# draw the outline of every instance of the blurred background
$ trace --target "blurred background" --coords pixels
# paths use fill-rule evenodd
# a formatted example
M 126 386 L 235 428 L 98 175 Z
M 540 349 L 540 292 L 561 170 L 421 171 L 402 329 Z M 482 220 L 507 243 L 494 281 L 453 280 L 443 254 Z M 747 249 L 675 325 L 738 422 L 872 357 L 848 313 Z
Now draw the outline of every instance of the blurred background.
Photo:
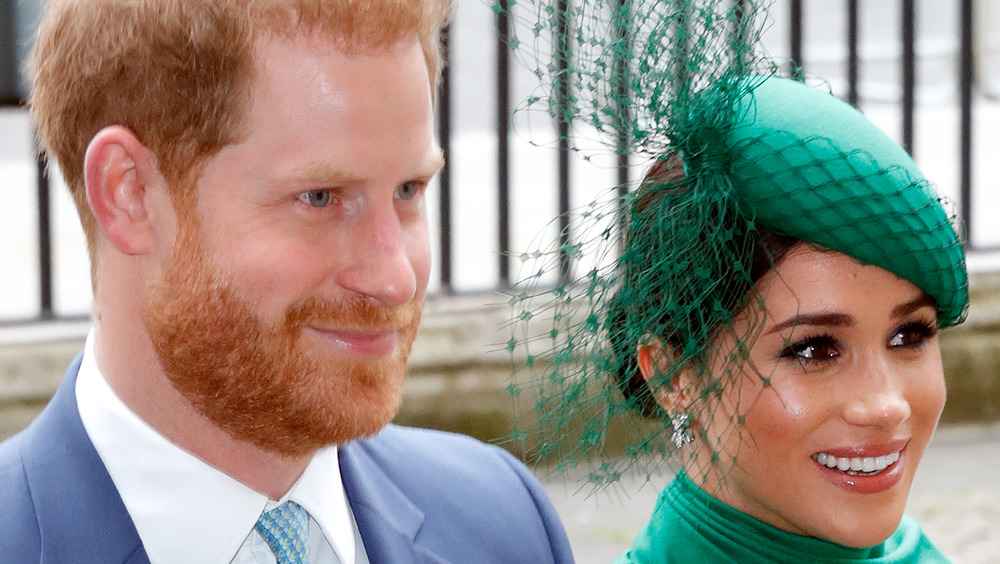
M 926 174 L 952 203 L 965 225 L 972 298 L 968 322 L 941 335 L 950 395 L 941 427 L 918 478 L 912 504 L 931 534 L 959 562 L 1000 562 L 1000 481 L 991 467 L 1000 461 L 1000 220 L 1000 192 L 996 165 L 1000 144 L 1000 0 L 774 0 L 764 42 L 767 53 L 854 104 L 911 152 Z M 456 14 L 447 37 L 448 65 L 439 97 L 438 133 L 449 164 L 429 191 L 434 267 L 422 329 L 414 348 L 400 423 L 458 431 L 501 443 L 511 433 L 515 409 L 507 393 L 512 359 L 506 351 L 509 293 L 520 277 L 517 255 L 538 240 L 554 240 L 559 227 L 552 219 L 641 177 L 647 163 L 644 158 L 620 159 L 610 150 L 582 157 L 559 144 L 557 131 L 547 116 L 516 111 L 538 83 L 501 39 L 519 25 L 496 13 L 488 0 L 456 0 Z M 28 88 L 20 73 L 43 0 L 0 0 L 0 440 L 24 428 L 45 404 L 81 345 L 89 327 L 90 287 L 86 248 L 73 205 L 56 169 L 46 172 L 35 155 L 32 127 L 23 104 Z M 634 477 L 634 484 L 588 496 L 574 476 L 556 478 L 539 469 L 567 524 L 581 562 L 608 562 L 625 547 L 649 514 L 656 492 L 670 477 Z

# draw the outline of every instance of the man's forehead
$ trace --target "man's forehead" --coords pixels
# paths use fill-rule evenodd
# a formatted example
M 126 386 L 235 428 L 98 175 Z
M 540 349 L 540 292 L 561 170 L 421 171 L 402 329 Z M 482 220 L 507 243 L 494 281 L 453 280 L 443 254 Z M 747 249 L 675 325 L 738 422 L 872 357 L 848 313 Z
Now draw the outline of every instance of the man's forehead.
M 222 152 L 254 154 L 253 165 L 267 183 L 314 184 L 325 180 L 338 185 L 359 184 L 368 182 L 399 183 L 433 176 L 443 165 L 442 151 L 434 139 L 433 110 L 424 60 L 417 39 L 374 53 L 350 55 L 332 41 L 302 34 L 298 36 L 272 36 L 259 48 L 258 75 L 248 91 L 250 99 L 243 137 Z
M 278 174 L 284 182 L 304 184 L 310 184 L 318 181 L 333 184 L 359 184 L 366 181 L 365 175 L 346 167 L 335 166 L 328 161 L 311 161 L 294 165 Z M 439 172 L 445 163 L 443 150 L 434 142 L 429 147 L 423 160 L 410 170 L 406 171 L 401 178 L 430 178 Z
M 400 37 L 387 42 L 360 43 L 344 37 L 319 31 L 300 31 L 295 33 L 271 33 L 261 36 L 256 40 L 254 50 L 254 67 L 250 86 L 255 95 L 260 85 L 268 80 L 269 76 L 282 73 L 289 64 L 288 60 L 281 60 L 282 55 L 288 58 L 301 58 L 302 53 L 312 56 L 315 61 L 338 59 L 342 61 L 354 60 L 403 53 L 411 49 L 420 52 L 420 68 L 429 73 L 419 39 L 416 35 Z M 431 80 L 428 75 L 426 83 L 430 86 Z M 311 70 L 320 71 L 318 66 Z
M 391 51 L 400 45 L 421 44 L 419 35 L 414 31 L 394 35 L 384 34 L 357 34 L 338 29 L 331 29 L 313 26 L 300 26 L 280 29 L 264 29 L 257 33 L 254 39 L 254 45 L 259 61 L 261 53 L 276 43 L 298 45 L 319 52 L 334 52 L 354 56 L 385 53 Z

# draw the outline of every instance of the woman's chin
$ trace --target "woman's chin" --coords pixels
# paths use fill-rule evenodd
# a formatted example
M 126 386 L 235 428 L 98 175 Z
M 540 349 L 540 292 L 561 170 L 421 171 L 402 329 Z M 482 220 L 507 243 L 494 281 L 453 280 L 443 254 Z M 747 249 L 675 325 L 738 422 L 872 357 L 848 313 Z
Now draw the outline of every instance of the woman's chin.
M 891 511 L 883 510 L 880 515 L 869 514 L 861 518 L 848 518 L 851 522 L 838 523 L 827 531 L 814 533 L 819 538 L 848 547 L 863 548 L 874 546 L 883 542 L 895 533 L 902 518 L 902 511 Z

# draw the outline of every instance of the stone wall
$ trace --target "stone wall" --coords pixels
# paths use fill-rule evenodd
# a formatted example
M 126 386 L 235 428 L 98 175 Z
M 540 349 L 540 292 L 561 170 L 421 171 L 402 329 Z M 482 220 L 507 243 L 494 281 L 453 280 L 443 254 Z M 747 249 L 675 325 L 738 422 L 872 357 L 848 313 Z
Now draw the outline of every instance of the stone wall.
M 964 324 L 941 333 L 941 345 L 948 390 L 948 399 L 942 419 L 946 423 L 1000 420 L 1000 273 L 993 272 L 973 275 L 970 281 L 970 302 L 969 316 Z
M 513 402 L 505 390 L 510 378 L 510 357 L 503 347 L 508 337 L 502 328 L 510 314 L 501 295 L 479 295 L 455 297 L 436 297 L 429 300 L 411 358 L 410 373 L 404 389 L 404 405 L 396 421 L 405 424 L 453 430 L 489 440 L 508 436 L 512 428 Z M 950 397 L 942 420 L 949 422 L 1000 420 L 1000 273 L 972 276 L 972 305 L 967 323 L 942 333 L 941 340 Z M 67 365 L 82 347 L 88 323 L 62 323 L 0 328 L 0 439 L 26 426 L 48 400 L 61 379 Z

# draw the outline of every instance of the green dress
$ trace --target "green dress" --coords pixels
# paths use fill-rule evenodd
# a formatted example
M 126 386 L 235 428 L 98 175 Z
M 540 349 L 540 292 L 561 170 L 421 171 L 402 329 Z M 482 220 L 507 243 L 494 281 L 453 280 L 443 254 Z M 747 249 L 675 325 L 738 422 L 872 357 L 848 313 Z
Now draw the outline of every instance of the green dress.
M 741 564 L 770 563 L 818 563 L 835 564 L 858 563 L 883 564 L 929 564 L 951 562 L 928 539 L 914 520 L 904 516 L 897 531 L 883 543 L 869 548 L 854 548 L 783 531 L 766 524 L 711 497 L 699 488 L 681 472 L 660 495 L 650 521 L 638 534 L 629 551 L 617 559 L 615 564 L 714 563 L 737 562 Z

